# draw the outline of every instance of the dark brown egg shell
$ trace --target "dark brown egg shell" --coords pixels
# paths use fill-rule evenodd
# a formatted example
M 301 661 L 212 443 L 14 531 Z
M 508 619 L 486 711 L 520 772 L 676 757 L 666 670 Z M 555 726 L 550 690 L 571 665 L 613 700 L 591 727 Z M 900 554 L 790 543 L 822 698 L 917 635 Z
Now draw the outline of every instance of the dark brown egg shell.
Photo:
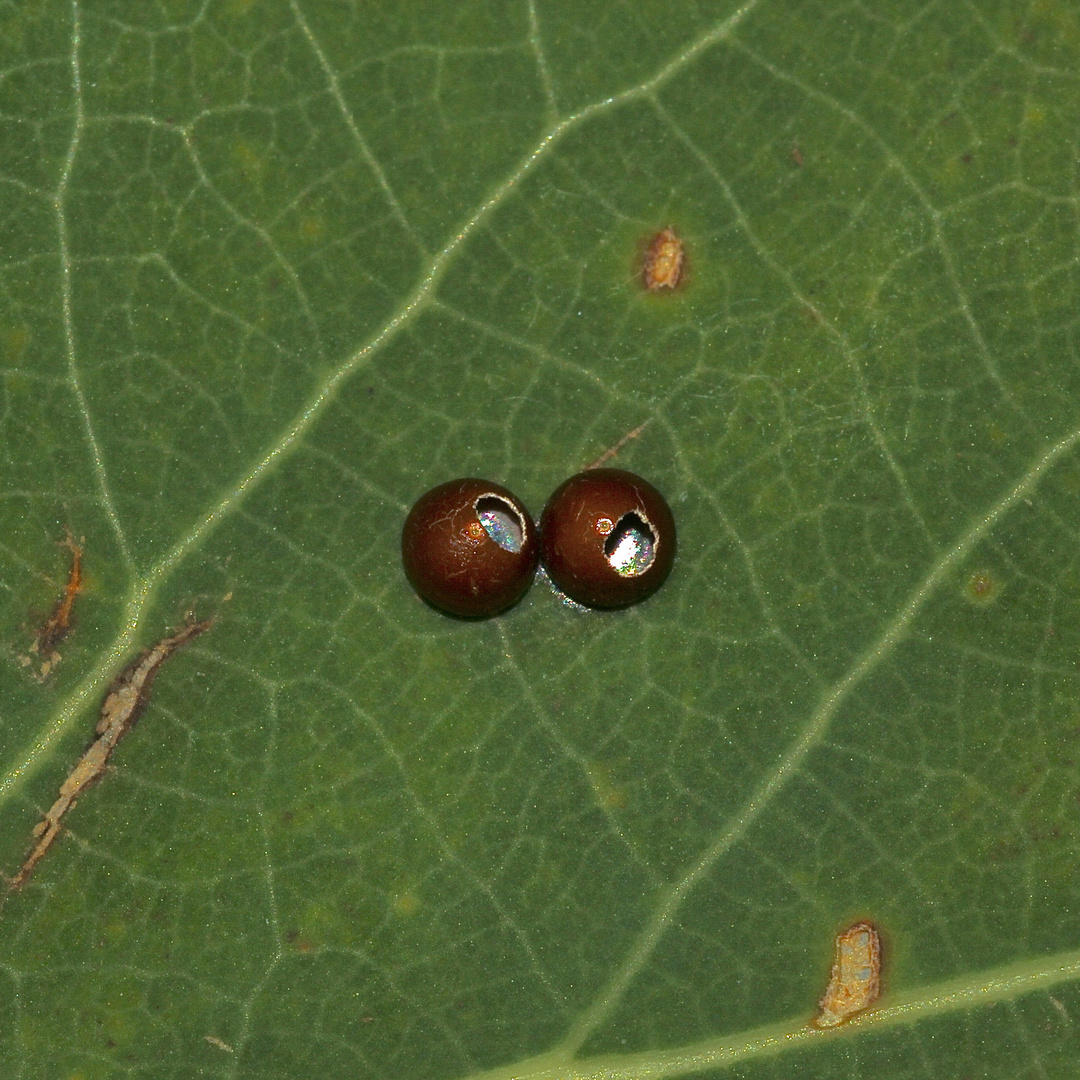
M 508 489 L 480 478 L 462 478 L 439 485 L 420 497 L 407 516 L 402 533 L 402 556 L 405 572 L 418 593 L 431 604 L 447 612 L 466 617 L 487 617 L 503 611 L 519 600 L 533 580 L 538 559 L 538 544 L 535 525 L 523 504 Z M 519 552 L 506 551 L 489 536 L 479 518 L 477 503 L 484 498 L 497 498 L 513 508 L 522 528 L 522 543 Z
M 599 468 L 579 473 L 562 484 L 550 497 L 541 517 L 541 558 L 554 584 L 569 597 L 584 605 L 601 608 L 619 608 L 644 600 L 661 586 L 672 569 L 676 547 L 675 522 L 669 506 L 658 490 L 639 476 L 621 469 Z M 609 563 L 604 546 L 614 526 L 628 514 L 636 515 L 651 528 L 655 539 L 653 563 L 639 575 L 622 575 Z M 611 525 L 600 525 L 603 518 Z

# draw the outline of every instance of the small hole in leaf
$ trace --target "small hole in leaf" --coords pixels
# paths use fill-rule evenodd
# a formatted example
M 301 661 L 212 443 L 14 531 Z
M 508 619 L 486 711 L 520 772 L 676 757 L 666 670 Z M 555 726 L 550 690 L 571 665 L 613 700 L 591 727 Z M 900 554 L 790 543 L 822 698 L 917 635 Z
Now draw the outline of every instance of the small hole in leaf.
M 475 507 L 480 522 L 490 538 L 501 548 L 515 554 L 521 551 L 525 531 L 524 524 L 513 507 L 502 499 L 494 496 L 484 496 L 476 502 Z
M 636 514 L 630 513 L 623 516 L 614 527 L 604 544 L 604 554 L 615 571 L 624 576 L 637 576 L 647 571 L 652 564 L 655 556 L 656 538 L 649 524 Z

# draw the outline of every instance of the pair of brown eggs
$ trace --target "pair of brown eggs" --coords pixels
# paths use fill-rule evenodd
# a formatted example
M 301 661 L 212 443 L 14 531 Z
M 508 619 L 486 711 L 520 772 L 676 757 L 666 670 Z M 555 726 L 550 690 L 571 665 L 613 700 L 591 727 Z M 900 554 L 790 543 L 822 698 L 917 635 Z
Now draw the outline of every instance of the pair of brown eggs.
M 402 532 L 402 557 L 407 576 L 420 595 L 431 604 L 452 614 L 470 617 L 492 616 L 515 604 L 529 587 L 540 559 L 556 587 L 575 602 L 594 608 L 619 608 L 644 600 L 659 588 L 669 574 L 675 556 L 675 524 L 670 508 L 661 493 L 641 477 L 620 469 L 598 468 L 585 471 L 564 482 L 547 501 L 538 529 L 524 504 L 503 486 L 468 477 L 439 485 L 421 496 L 408 515 Z

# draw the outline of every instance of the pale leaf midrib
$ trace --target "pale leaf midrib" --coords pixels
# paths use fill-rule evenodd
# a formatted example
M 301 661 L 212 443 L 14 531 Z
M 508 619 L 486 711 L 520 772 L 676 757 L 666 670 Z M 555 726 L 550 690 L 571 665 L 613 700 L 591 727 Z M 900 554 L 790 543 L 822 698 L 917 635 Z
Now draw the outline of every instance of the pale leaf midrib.
M 514 1064 L 472 1074 L 463 1080 L 666 1080 L 777 1055 L 793 1050 L 828 1045 L 831 1040 L 855 1038 L 871 1032 L 1009 1001 L 1080 979 L 1080 949 L 1005 965 L 890 995 L 887 990 L 880 1006 L 835 1029 L 819 1029 L 808 1026 L 809 1014 L 746 1031 L 663 1050 L 573 1059 L 557 1052 L 539 1055 Z

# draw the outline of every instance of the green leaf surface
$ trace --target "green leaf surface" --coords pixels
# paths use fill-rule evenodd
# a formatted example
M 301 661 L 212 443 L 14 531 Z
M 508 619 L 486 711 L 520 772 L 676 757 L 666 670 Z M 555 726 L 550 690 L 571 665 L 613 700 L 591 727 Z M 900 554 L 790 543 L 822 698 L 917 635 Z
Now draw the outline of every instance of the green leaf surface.
M 108 686 L 131 659 L 195 615 L 215 625 L 162 665 L 144 714 L 0 919 L 0 1076 L 21 1079 L 574 1078 L 1066 1078 L 1080 1062 L 1080 14 L 1064 0 L 849 4 L 820 0 L 409 0 L 6 0 L 0 12 L 0 867 L 15 875 L 38 821 L 87 745 Z M 489 476 L 538 510 L 560 481 L 618 446 L 613 463 L 646 475 L 672 502 L 681 546 L 672 579 L 647 603 L 615 614 L 572 611 L 541 580 L 509 614 L 477 623 L 443 617 L 417 599 L 400 570 L 399 528 L 419 493 L 454 476 Z M 808 1027 L 828 980 L 836 934 L 859 918 L 880 926 L 885 946 L 880 1007 L 834 1031 Z M 69 576 L 65 529 L 85 541 L 84 583 L 51 673 L 28 650 Z M 686 241 L 687 280 L 673 293 L 646 295 L 639 270 L 648 238 L 669 225 Z

